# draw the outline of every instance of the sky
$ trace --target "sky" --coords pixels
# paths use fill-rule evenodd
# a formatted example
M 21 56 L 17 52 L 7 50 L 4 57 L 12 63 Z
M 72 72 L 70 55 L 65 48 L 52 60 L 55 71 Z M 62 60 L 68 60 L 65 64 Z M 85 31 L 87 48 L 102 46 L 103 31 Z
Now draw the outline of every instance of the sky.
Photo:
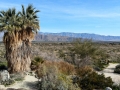
M 37 9 L 41 11 L 38 14 L 40 22 L 40 32 L 50 32 L 55 33 L 64 32 L 83 33 L 92 33 L 96 34 L 105 35 L 120 36 L 120 0 L 0 0 L 0 10 L 5 10 L 9 8 L 16 8 L 17 10 L 21 10 L 21 5 L 28 6 L 28 4 L 31 4 Z

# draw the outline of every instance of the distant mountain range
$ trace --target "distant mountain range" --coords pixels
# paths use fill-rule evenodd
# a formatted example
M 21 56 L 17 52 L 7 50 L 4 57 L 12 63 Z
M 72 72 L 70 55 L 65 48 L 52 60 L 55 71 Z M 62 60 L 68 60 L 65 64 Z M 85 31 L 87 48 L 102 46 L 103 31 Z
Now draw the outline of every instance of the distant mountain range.
M 38 32 L 38 33 L 35 37 L 34 41 L 41 41 L 45 42 L 43 41 L 48 42 L 52 42 L 50 41 L 55 42 L 69 42 L 75 40 L 76 38 L 91 39 L 95 41 L 116 41 L 120 42 L 120 36 L 108 36 L 95 34 L 83 33 L 72 33 L 68 32 L 54 33 L 40 32 Z M 2 41 L 2 38 L 4 33 L 0 33 L 0 41 Z
M 36 35 L 35 40 L 36 41 L 72 41 L 77 38 L 91 39 L 97 41 L 120 41 L 120 36 L 108 36 L 95 34 L 83 33 L 72 33 L 68 32 L 56 33 L 48 33 L 40 32 Z

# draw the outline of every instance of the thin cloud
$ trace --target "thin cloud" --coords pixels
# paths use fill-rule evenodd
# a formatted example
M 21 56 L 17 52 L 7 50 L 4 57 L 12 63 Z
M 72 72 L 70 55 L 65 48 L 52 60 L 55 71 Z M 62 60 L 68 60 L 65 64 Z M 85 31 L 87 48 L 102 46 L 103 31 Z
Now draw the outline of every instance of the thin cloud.
M 36 5 L 40 8 L 41 12 L 41 15 L 48 17 L 55 18 L 61 18 L 66 19 L 64 18 L 68 19 L 72 18 L 70 19 L 78 19 L 82 17 L 83 17 L 87 18 L 86 17 L 90 18 L 88 17 L 103 18 L 109 18 L 120 17 L 120 11 L 119 13 L 120 7 L 103 8 L 100 9 L 94 8 L 85 7 L 87 6 L 82 4 L 84 3 L 79 2 L 79 5 L 78 2 L 74 2 L 73 4 L 73 2 L 65 5 L 65 2 L 61 2 L 63 1 L 60 2 L 64 4 L 53 3 L 49 1 L 49 2 L 42 3 L 41 5 Z
M 101 18 L 109 18 L 120 17 L 120 12 L 111 12 L 106 10 L 102 12 L 102 11 L 95 10 L 91 10 L 82 8 L 75 8 L 71 6 L 70 8 L 70 6 L 66 8 L 67 7 L 59 6 L 60 7 L 56 6 L 43 6 L 45 7 L 40 7 L 41 9 L 41 13 L 46 16 L 50 17 L 59 18 L 67 18 L 65 19 L 69 18 L 73 19 L 72 18 L 74 19 L 76 18 L 87 17 L 93 17 L 98 18 L 96 17 Z

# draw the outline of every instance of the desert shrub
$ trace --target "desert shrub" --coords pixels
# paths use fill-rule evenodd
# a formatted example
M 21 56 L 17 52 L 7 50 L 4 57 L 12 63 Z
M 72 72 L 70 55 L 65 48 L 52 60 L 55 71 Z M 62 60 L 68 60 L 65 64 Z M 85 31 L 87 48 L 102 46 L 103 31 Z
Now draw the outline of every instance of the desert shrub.
M 112 88 L 114 90 L 120 90 L 120 85 L 113 85 Z
M 59 50 L 58 53 L 60 58 L 65 57 L 65 53 L 61 50 Z
M 120 68 L 120 65 L 117 65 L 116 68 Z
M 62 62 L 49 61 L 45 61 L 44 63 L 40 65 L 36 72 L 37 75 L 40 80 L 41 78 L 41 81 L 39 83 L 39 89 L 42 90 L 49 90 L 47 89 L 52 90 L 80 90 L 80 89 L 79 87 L 75 87 L 72 82 L 72 79 L 68 77 L 69 74 L 73 74 L 75 72 L 70 70 L 74 70 L 74 69 L 73 65 L 69 65 L 71 64 L 64 62 L 60 61 Z
M 89 66 L 83 66 L 85 67 L 78 68 L 76 69 L 76 73 L 79 77 L 83 78 L 84 76 L 89 74 L 89 73 L 93 72 L 93 69 Z
M 36 72 L 37 72 L 40 78 L 41 76 L 45 75 L 45 74 L 48 70 L 49 72 L 48 67 L 49 69 L 54 67 L 57 68 L 58 72 L 60 72 L 66 75 L 70 75 L 75 74 L 75 69 L 73 65 L 63 61 L 57 61 L 59 62 L 53 61 L 45 61 L 43 64 L 39 65 L 39 66 Z
M 102 50 L 99 48 L 96 52 L 96 54 L 92 56 L 93 61 L 92 59 L 93 63 L 93 68 L 97 70 L 101 70 L 109 64 L 109 59 L 108 61 L 109 55 L 105 52 L 107 51 Z
M 117 65 L 115 68 L 114 73 L 116 73 L 120 74 L 120 65 Z
M 61 61 L 60 62 L 56 62 L 57 67 L 60 72 L 66 75 L 70 75 L 75 74 L 75 70 L 74 65 L 71 64 L 67 62 Z
M 44 59 L 41 57 L 38 56 L 33 59 L 35 60 L 32 60 L 31 64 L 30 68 L 31 66 L 31 70 L 36 70 L 40 65 L 41 64 L 44 62 Z
M 36 65 L 41 64 L 45 61 L 44 60 L 42 57 L 38 56 L 33 59 L 35 60 L 32 60 L 31 64 Z
M 35 57 L 34 59 L 35 63 L 43 63 L 44 61 L 42 57 Z
M 103 88 L 110 86 L 108 87 L 112 87 L 113 83 L 111 78 L 109 77 L 105 78 L 105 77 L 102 73 L 101 75 L 96 73 L 97 72 L 93 71 L 94 70 L 89 67 L 87 65 L 86 67 L 80 68 L 77 70 L 77 75 L 82 78 L 78 81 L 79 88 L 80 87 L 83 89 L 87 90 L 100 89 L 105 89 Z
M 84 77 L 80 82 L 81 89 L 82 88 L 87 88 L 87 90 L 97 89 L 101 89 L 102 88 L 103 89 L 109 86 L 110 87 L 112 87 L 113 83 L 111 78 L 110 77 L 104 78 L 106 77 L 102 74 L 100 75 L 95 72 L 91 72 L 93 73 L 88 74 L 88 76 Z
M 54 72 L 50 73 L 49 71 L 49 74 L 42 77 L 41 80 L 40 84 L 39 87 L 40 85 L 40 90 L 49 90 L 47 89 L 52 90 L 80 90 L 79 87 L 75 87 L 72 83 L 71 79 L 66 76 L 66 75 L 59 73 L 52 73 Z
M 109 63 L 107 59 L 108 59 L 109 55 L 103 50 L 101 50 L 101 48 L 96 44 L 91 41 L 93 40 L 86 40 L 88 39 L 84 40 L 80 39 L 81 40 L 78 40 L 74 42 L 72 47 L 69 47 L 67 52 L 65 52 L 65 53 L 61 51 L 59 53 L 61 58 L 62 57 L 63 57 L 65 61 L 66 61 L 75 65 L 78 67 L 81 67 L 86 65 L 90 65 L 94 67 L 94 68 L 99 67 L 99 68 L 103 68 L 104 66 L 105 65 Z
M 15 80 L 11 79 L 7 80 L 9 81 L 3 81 L 2 80 L 1 85 L 7 86 L 11 85 L 15 83 Z

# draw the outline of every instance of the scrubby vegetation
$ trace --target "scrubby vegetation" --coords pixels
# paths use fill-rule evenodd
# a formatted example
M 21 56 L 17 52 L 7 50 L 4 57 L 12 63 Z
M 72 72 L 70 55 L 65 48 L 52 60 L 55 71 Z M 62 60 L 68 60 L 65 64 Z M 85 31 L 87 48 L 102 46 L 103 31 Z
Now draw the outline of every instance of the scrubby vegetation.
M 97 89 L 103 89 L 108 86 L 112 87 L 112 85 L 113 83 L 111 78 L 110 77 L 106 78 L 105 77 L 102 73 L 102 75 L 97 74 L 90 66 L 86 65 L 81 67 L 77 67 L 67 62 L 63 61 L 45 61 L 45 59 L 43 63 L 43 59 L 40 59 L 41 57 L 36 57 L 38 58 L 41 60 L 37 60 L 38 61 L 40 61 L 35 65 L 37 66 L 36 69 L 36 73 L 38 78 L 42 80 L 39 82 L 39 86 L 40 90 L 47 89 L 49 88 L 51 90 L 80 90 L 81 88 L 87 90 L 91 90 L 96 88 Z M 35 62 L 36 60 L 36 58 L 35 57 Z M 42 64 L 41 62 L 42 60 Z M 34 63 L 34 60 L 33 61 Z
M 77 42 L 67 43 L 33 43 L 32 50 L 32 54 L 31 59 L 32 57 L 31 70 L 34 71 L 36 73 L 36 77 L 39 79 L 39 83 L 38 86 L 39 90 L 47 90 L 49 87 L 49 90 L 84 90 L 101 89 L 105 89 L 106 87 L 110 87 L 116 90 L 118 90 L 119 86 L 115 85 L 113 86 L 112 78 L 108 77 L 107 78 L 102 74 L 103 75 L 96 73 L 96 70 L 101 70 L 108 65 L 109 62 L 119 62 L 119 54 L 120 56 L 119 44 L 102 43 L 95 43 L 90 40 L 78 40 Z M 0 62 L 1 66 L 4 65 L 6 66 L 6 61 L 2 59 Z M 15 80 L 23 80 L 24 77 L 17 78 L 20 76 L 18 75 L 17 76 Z M 4 48 L 3 50 L 0 52 L 4 52 Z M 15 77 L 15 75 L 12 76 Z
M 73 64 L 77 67 L 81 67 L 87 65 L 93 66 L 94 69 L 98 70 L 102 70 L 102 67 L 103 69 L 105 65 L 109 64 L 108 58 L 109 56 L 105 51 L 101 50 L 101 48 L 90 40 L 86 40 L 88 39 L 84 40 L 80 39 L 78 40 L 75 42 L 74 42 L 72 47 L 68 47 L 68 51 L 66 52 L 62 51 L 64 52 L 60 51 L 60 57 L 63 57 L 65 61 L 69 62 L 69 63 Z
M 69 90 L 68 87 L 66 88 L 65 89 L 64 85 L 67 86 L 68 84 L 65 78 L 66 76 L 69 83 L 71 80 L 71 85 L 73 90 L 78 89 L 78 90 L 82 89 L 86 90 L 99 89 L 104 89 L 109 86 L 109 87 L 113 87 L 112 85 L 113 85 L 112 79 L 109 77 L 106 78 L 103 74 L 101 75 L 96 73 L 95 70 L 101 70 L 106 67 L 109 63 L 110 62 L 117 62 L 119 61 L 115 58 L 113 59 L 114 54 L 113 53 L 114 49 L 118 47 L 120 45 L 116 44 L 112 45 L 108 43 L 95 43 L 90 40 L 84 40 L 86 41 L 80 40 L 76 41 L 78 42 L 68 43 L 55 43 L 47 44 L 49 43 L 38 44 L 37 42 L 37 49 L 39 45 L 43 46 L 38 48 L 44 52 L 41 53 L 45 53 L 40 55 L 41 52 L 37 52 L 37 56 L 38 56 L 42 57 L 45 61 L 40 65 L 37 66 L 39 66 L 36 72 L 38 76 L 41 80 L 40 84 L 40 89 L 42 89 L 44 85 L 45 85 L 49 86 L 45 88 L 45 89 L 49 87 L 55 88 L 52 90 L 60 90 L 62 89 L 56 87 L 57 83 L 58 82 L 59 82 L 57 77 L 61 77 L 62 79 L 64 75 L 64 81 L 62 81 L 60 82 L 65 84 L 60 84 L 61 86 L 59 87 L 63 88 L 64 86 L 64 90 Z M 70 64 L 70 66 L 68 69 L 67 66 L 69 66 L 64 63 Z M 119 57 L 119 51 L 115 52 L 114 52 L 115 54 L 116 52 Z M 49 55 L 53 58 L 51 59 L 48 61 L 49 59 Z M 60 60 L 64 60 L 63 61 L 59 62 Z M 54 83 L 52 83 L 48 82 L 50 81 Z M 75 71 L 71 73 L 70 72 L 72 71 Z M 52 53 L 52 57 L 51 55 L 50 53 Z M 68 70 L 70 71 L 65 71 Z M 68 72 L 70 73 L 66 73 L 67 72 Z M 65 83 L 66 81 L 66 85 Z M 54 85 L 55 87 L 53 87 Z M 117 86 L 116 88 L 118 88 Z M 73 68 L 70 68 L 71 67 Z M 64 70 L 61 70 L 62 69 Z M 71 70 L 72 69 L 74 70 Z M 62 74 L 62 77 L 61 76 Z M 115 88 L 115 85 L 114 87 Z
M 87 66 L 79 68 L 75 68 L 75 66 L 64 61 L 44 61 L 44 63 L 40 63 L 39 67 L 37 67 L 36 73 L 38 78 L 40 79 L 39 86 L 40 90 L 46 90 L 44 89 L 49 90 L 47 89 L 52 90 L 81 90 L 81 88 L 86 90 L 99 89 L 103 89 L 108 86 L 112 87 L 112 85 L 113 83 L 111 78 L 110 77 L 106 78 L 105 77 L 102 73 L 102 75 L 97 74 L 91 67 Z
M 114 90 L 120 90 L 120 85 L 113 85 L 112 88 Z
M 14 84 L 16 82 L 14 80 L 10 79 L 10 80 L 2 82 L 1 81 L 1 85 L 8 86 Z
M 101 89 L 105 89 L 106 87 L 107 86 L 112 87 L 113 83 L 111 78 L 109 77 L 105 78 L 105 77 L 102 73 L 101 75 L 96 73 L 93 69 L 87 66 L 77 69 L 77 75 L 82 78 L 78 81 L 78 84 L 82 89 L 86 90 Z
M 53 61 L 46 61 L 40 65 L 39 66 L 37 70 L 36 69 L 36 73 L 39 79 L 41 79 L 40 84 L 39 82 L 39 86 L 40 90 L 49 90 L 47 89 L 52 90 L 80 90 L 80 88 L 76 86 L 72 83 L 71 77 L 69 77 L 69 75 L 73 75 L 75 74 L 75 70 L 74 66 L 66 62 L 60 61 L 57 62 Z

